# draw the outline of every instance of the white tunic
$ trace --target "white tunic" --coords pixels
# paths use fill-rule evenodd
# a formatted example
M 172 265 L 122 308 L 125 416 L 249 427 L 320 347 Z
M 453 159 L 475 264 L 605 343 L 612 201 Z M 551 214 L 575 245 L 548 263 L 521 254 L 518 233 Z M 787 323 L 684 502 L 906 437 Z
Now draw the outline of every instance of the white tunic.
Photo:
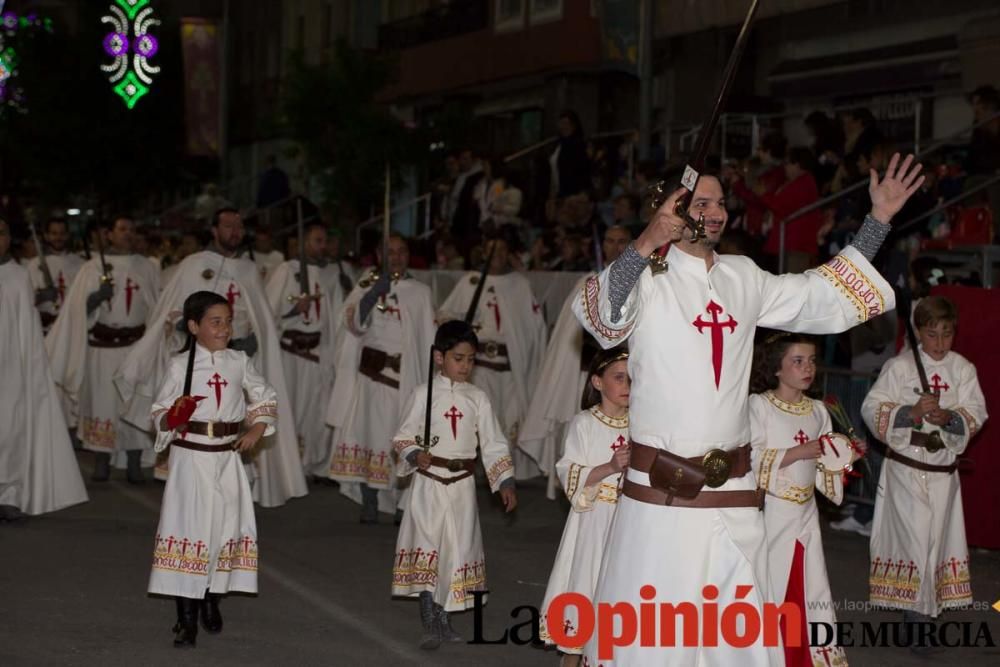
M 604 551 L 617 506 L 622 473 L 613 474 L 590 486 L 585 486 L 587 479 L 595 467 L 609 462 L 616 450 L 629 442 L 628 417 L 614 418 L 607 416 L 597 406 L 576 414 L 567 427 L 565 453 L 556 465 L 559 478 L 571 506 L 551 573 L 541 609 L 540 638 L 547 643 L 554 644 L 546 628 L 546 612 L 554 596 L 568 592 L 579 593 L 590 599 L 594 599 Z M 576 607 L 567 607 L 563 630 L 573 635 L 579 626 Z M 560 651 L 579 654 L 583 649 L 559 646 Z
M 46 344 L 52 364 L 53 379 L 65 395 L 65 404 L 73 406 L 78 435 L 85 448 L 97 452 L 111 452 L 151 448 L 151 437 L 139 429 L 119 418 L 124 407 L 113 383 L 114 374 L 126 357 L 131 345 L 122 347 L 105 347 L 88 333 L 94 328 L 131 329 L 144 326 L 159 296 L 159 270 L 146 258 L 138 254 L 122 255 L 109 255 L 105 259 L 111 270 L 113 296 L 92 312 L 87 312 L 87 298 L 100 288 L 102 271 L 99 259 L 95 258 L 83 265 L 66 298 L 66 302 L 46 339 Z
M 969 562 L 958 473 L 923 471 L 887 458 L 881 469 L 871 536 L 870 600 L 880 605 L 937 616 L 943 609 L 966 606 L 972 602 Z M 974 366 L 957 352 L 950 352 L 939 362 L 920 351 L 930 386 L 940 391 L 939 406 L 959 414 L 963 434 L 941 433 L 945 448 L 933 453 L 909 444 L 912 428 L 894 426 L 898 414 L 916 403 L 919 397 L 913 390 L 921 387 L 912 351 L 906 349 L 887 363 L 863 403 L 862 414 L 870 430 L 891 449 L 926 464 L 950 465 L 961 455 L 987 418 L 986 406 Z M 920 430 L 927 432 L 938 429 L 926 422 Z
M 787 403 L 770 392 L 749 396 L 754 469 L 759 487 L 767 491 L 764 515 L 767 536 L 770 588 L 770 600 L 779 603 L 789 601 L 797 603 L 805 614 L 804 622 L 836 623 L 823 551 L 818 511 L 813 492 L 818 490 L 838 505 L 843 500 L 843 481 L 840 473 L 828 473 L 821 470 L 814 459 L 797 460 L 782 469 L 783 458 L 789 448 L 813 440 L 832 431 L 831 418 L 822 403 L 806 397 L 798 404 Z M 824 665 L 827 658 L 832 665 L 847 667 L 846 655 L 840 646 L 830 646 L 824 654 L 822 647 L 809 648 L 808 626 L 803 625 L 801 647 L 785 648 L 789 665 Z
M 34 293 L 27 270 L 9 260 L 0 265 L 0 376 L 3 380 L 0 393 L 0 505 L 13 505 L 28 514 L 36 515 L 61 509 L 88 499 L 72 447 L 54 383 L 51 378 L 38 315 L 34 305 Z
M 321 295 L 311 301 L 307 313 L 288 316 L 302 290 L 298 277 L 299 260 L 292 260 L 278 265 L 272 272 L 266 286 L 267 299 L 276 323 L 280 340 L 285 378 L 299 439 L 299 449 L 305 474 L 326 476 L 332 435 L 325 423 L 324 415 L 333 386 L 336 315 L 342 306 L 343 296 L 339 281 L 339 270 L 333 265 L 322 267 L 313 264 L 307 267 L 308 282 L 311 293 Z M 310 349 L 294 342 L 302 336 L 318 337 L 318 342 Z
M 115 384 L 122 396 L 125 420 L 146 430 L 154 430 L 149 418 L 150 407 L 163 378 L 168 360 L 183 346 L 186 336 L 167 322 L 175 317 L 180 319 L 185 299 L 195 291 L 208 290 L 227 297 L 234 310 L 232 338 L 242 338 L 252 333 L 256 336 L 258 348 L 254 357 L 268 383 L 277 391 L 280 428 L 255 451 L 253 491 L 255 501 L 266 507 L 282 506 L 289 498 L 302 496 L 308 493 L 299 455 L 291 408 L 288 401 L 276 329 L 254 263 L 242 258 L 226 258 L 210 249 L 186 257 L 163 290 L 149 319 L 144 337 L 132 348 L 115 376 Z
M 148 593 L 201 599 L 207 589 L 214 593 L 257 592 L 258 545 L 252 495 L 239 452 L 230 449 L 219 452 L 198 451 L 171 445 L 171 467 L 163 498 L 148 589 Z M 213 353 L 197 344 L 190 394 L 201 397 L 190 420 L 204 422 L 246 422 L 246 427 L 260 422 L 266 424 L 265 435 L 272 435 L 277 415 L 276 394 L 244 352 L 227 349 Z M 171 358 L 151 413 L 152 422 L 157 423 L 183 393 L 188 356 L 186 351 Z M 156 447 L 159 452 L 179 438 L 198 444 L 218 445 L 237 441 L 239 435 L 215 437 L 158 430 Z
M 583 276 L 575 285 L 563 305 L 546 347 L 537 383 L 519 436 L 518 445 L 535 461 L 549 480 L 547 496 L 555 500 L 557 477 L 554 473 L 556 461 L 563 455 L 562 447 L 567 424 L 578 414 L 587 377 L 586 368 L 581 369 L 585 335 L 589 338 L 572 311 L 573 302 L 579 299 L 588 276 Z
M 617 323 L 611 317 L 607 284 L 610 268 L 588 280 L 574 310 L 583 324 L 606 349 L 630 339 L 630 429 L 633 440 L 686 457 L 702 456 L 714 447 L 731 450 L 749 441 L 750 433 L 747 399 L 754 334 L 757 326 L 816 333 L 841 331 L 894 307 L 893 291 L 856 249 L 850 247 L 824 265 L 801 274 L 776 276 L 763 271 L 745 256 L 715 255 L 713 266 L 672 246 L 668 253 L 669 271 L 654 276 L 648 267 L 629 296 Z M 737 585 L 754 586 L 743 600 L 760 608 L 767 596 L 767 564 L 763 515 L 752 507 L 708 509 L 650 505 L 625 497 L 621 498 L 596 598 L 605 601 L 627 601 L 638 607 L 640 586 L 653 585 L 659 601 L 701 601 L 702 587 L 710 583 L 719 587 L 719 608 L 734 600 Z M 762 665 L 782 663 L 780 649 L 763 647 L 763 637 L 750 647 L 640 647 L 638 643 L 615 650 L 616 665 Z M 753 474 L 725 482 L 718 490 L 753 490 L 757 484 Z M 648 486 L 648 475 L 629 469 L 628 480 Z M 584 654 L 596 665 L 596 642 L 589 643 Z
M 339 348 L 336 353 L 336 377 L 327 412 L 327 423 L 335 428 L 328 477 L 340 481 L 342 493 L 361 503 L 360 483 L 379 489 L 379 509 L 384 512 L 395 512 L 398 499 L 393 481 L 395 476 L 391 442 L 395 426 L 402 418 L 405 399 L 427 377 L 430 349 L 434 336 L 433 311 L 430 288 L 408 276 L 392 283 L 389 293 L 379 301 L 382 308 L 374 307 L 365 322 L 360 321 L 360 300 L 372 287 L 372 273 L 359 283 L 346 300 L 340 316 Z M 398 371 L 388 364 L 380 374 L 396 387 L 375 380 L 359 371 L 364 347 L 397 358 Z
M 269 280 L 271 274 L 277 267 L 285 261 L 284 254 L 277 250 L 266 253 L 254 252 L 254 261 L 258 269 L 261 281 L 265 283 Z
M 47 333 L 65 303 L 76 276 L 86 261 L 78 255 L 71 253 L 48 253 L 45 259 L 55 288 L 57 292 L 57 298 L 55 302 L 48 301 L 37 306 L 43 322 L 43 331 Z M 40 258 L 36 256 L 27 261 L 25 266 L 28 271 L 33 289 L 38 290 L 46 287 L 40 263 Z
M 480 343 L 471 380 L 488 394 L 509 442 L 516 444 L 538 379 L 545 349 L 546 327 L 540 306 L 536 301 L 527 278 L 520 273 L 512 272 L 502 275 L 488 275 L 473 321 Z M 464 319 L 477 287 L 480 274 L 472 273 L 459 281 L 440 309 L 438 320 L 442 322 L 452 319 Z M 539 475 L 538 464 L 517 447 L 514 451 L 514 461 L 521 480 Z M 506 347 L 507 354 L 503 353 L 501 345 Z M 506 366 L 511 370 L 498 370 Z
M 420 450 L 424 432 L 427 383 L 414 388 L 406 405 L 405 416 L 392 440 L 393 448 L 399 458 L 397 473 L 400 477 L 413 475 L 409 510 L 404 515 L 397 539 L 393 567 L 392 595 L 417 597 L 421 591 L 432 591 L 435 602 L 449 611 L 461 611 L 472 607 L 475 602 L 471 592 L 487 590 L 485 563 L 476 497 L 475 477 L 471 474 L 454 483 L 446 484 L 419 473 L 405 458 Z M 475 459 L 478 445 L 491 490 L 497 492 L 502 482 L 515 474 L 508 446 L 486 393 L 471 383 L 455 383 L 438 373 L 434 379 L 431 420 L 431 455 L 448 459 Z M 442 466 L 432 465 L 427 472 L 446 479 L 466 473 L 453 472 Z

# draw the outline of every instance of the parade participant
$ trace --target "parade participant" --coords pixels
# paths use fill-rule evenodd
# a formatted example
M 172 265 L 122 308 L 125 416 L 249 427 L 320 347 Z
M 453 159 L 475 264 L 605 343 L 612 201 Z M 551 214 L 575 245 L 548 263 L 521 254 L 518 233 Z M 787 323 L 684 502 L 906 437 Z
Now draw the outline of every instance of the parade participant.
M 310 476 L 327 478 L 332 433 L 325 423 L 324 416 L 333 384 L 336 319 L 343 302 L 339 269 L 326 261 L 327 230 L 320 222 L 314 222 L 303 226 L 303 242 L 299 258 L 279 264 L 272 272 L 266 286 L 267 299 L 279 332 L 285 380 L 294 417 L 304 472 Z M 307 267 L 305 277 L 300 274 L 303 257 Z
M 905 621 L 922 621 L 937 617 L 944 609 L 967 606 L 972 603 L 969 563 L 957 461 L 987 419 L 986 406 L 974 365 L 951 349 L 959 317 L 955 304 L 942 296 L 925 296 L 913 312 L 918 352 L 908 348 L 886 363 L 862 405 L 862 414 L 868 427 L 886 446 L 876 499 L 870 547 L 871 565 L 869 572 L 870 601 L 876 605 L 903 610 Z
M 596 589 L 604 550 L 618 501 L 622 473 L 627 466 L 629 457 L 628 406 L 630 386 L 627 367 L 628 351 L 622 347 L 597 352 L 589 364 L 588 384 L 583 391 L 582 412 L 578 412 L 567 427 L 565 453 L 556 465 L 560 481 L 571 506 L 542 605 L 541 639 L 550 645 L 554 643 L 546 629 L 545 614 L 553 598 L 564 593 L 579 593 L 592 600 Z M 564 654 L 561 667 L 576 667 L 580 662 L 581 647 L 558 646 Z M 577 609 L 567 609 L 563 628 L 570 631 L 579 627 Z
M 283 253 L 274 247 L 274 241 L 270 228 L 265 225 L 259 225 L 254 229 L 253 240 L 254 251 L 252 258 L 258 269 L 262 283 L 267 283 L 271 274 L 276 267 L 286 260 Z
M 192 254 L 183 260 L 170 282 L 164 288 L 148 321 L 145 335 L 133 348 L 115 376 L 115 383 L 122 397 L 125 420 L 146 430 L 154 430 L 149 418 L 149 409 L 161 381 L 168 360 L 185 342 L 181 307 L 187 297 L 197 291 L 210 290 L 225 297 L 234 310 L 230 348 L 245 352 L 256 361 L 269 385 L 275 388 L 279 398 L 287 397 L 277 333 L 254 263 L 238 255 L 243 239 L 243 227 L 240 215 L 235 209 L 225 208 L 216 212 L 212 226 L 213 242 L 206 250 Z M 266 507 L 280 506 L 290 498 L 306 495 L 307 489 L 301 465 L 291 409 L 287 400 L 280 400 L 278 409 L 281 428 L 253 453 L 253 463 L 249 471 L 255 501 Z
M 869 188 L 874 207 L 852 245 L 824 265 L 801 274 L 777 276 L 764 272 L 747 257 L 714 253 L 727 221 L 724 193 L 717 178 L 705 175 L 696 180 L 684 218 L 677 213 L 678 201 L 688 190 L 676 190 L 659 208 L 642 234 L 609 268 L 587 282 L 573 309 L 584 326 L 606 348 L 630 341 L 629 371 L 633 381 L 630 402 L 631 457 L 596 596 L 598 601 L 624 602 L 639 608 L 640 589 L 648 586 L 673 600 L 701 600 L 705 586 L 717 586 L 719 608 L 736 600 L 736 586 L 753 587 L 740 601 L 760 608 L 767 596 L 766 540 L 760 508 L 762 497 L 750 472 L 748 381 L 755 328 L 761 326 L 815 333 L 841 331 L 895 307 L 892 289 L 869 263 L 889 230 L 888 222 L 921 183 L 918 166 L 909 155 L 900 167 L 897 154 L 882 180 L 872 171 Z M 750 647 L 642 646 L 636 641 L 612 651 L 617 665 L 679 665 L 780 664 L 780 651 L 759 637 Z M 591 664 L 597 664 L 597 642 L 593 639 L 584 650 Z M 658 248 L 671 243 L 665 256 L 658 253 L 654 274 L 649 258 Z M 603 646 L 601 661 L 609 664 L 608 647 Z
M 393 569 L 392 595 L 419 598 L 423 634 L 419 647 L 426 649 L 437 648 L 441 641 L 458 642 L 464 641 L 451 627 L 449 613 L 469 609 L 475 604 L 474 591 L 486 591 L 485 561 L 477 505 L 474 471 L 478 446 L 491 491 L 498 492 L 508 513 L 517 506 L 512 463 L 508 445 L 486 394 L 470 382 L 478 341 L 472 326 L 456 319 L 440 326 L 434 339 L 433 360 L 439 371 L 430 382 L 414 388 L 407 402 L 402 421 L 391 443 L 400 460 L 396 474 L 402 477 L 414 474 L 409 508 L 402 520 L 396 545 Z
M 566 426 L 579 412 L 579 398 L 588 383 L 588 369 L 595 354 L 600 348 L 592 336 L 586 333 L 573 313 L 572 306 L 579 296 L 588 276 L 582 276 L 573 288 L 566 299 L 548 341 L 536 388 L 520 433 L 518 444 L 538 465 L 549 480 L 547 492 L 550 499 L 555 499 L 558 476 L 553 474 L 556 462 L 561 456 Z M 606 229 L 602 245 L 604 263 L 610 263 L 617 259 L 632 240 L 631 234 L 624 226 L 616 225 Z
M 159 296 L 159 270 L 151 261 L 133 251 L 135 229 L 132 217 L 122 215 L 103 225 L 97 232 L 102 235 L 101 251 L 82 267 L 67 295 L 65 303 L 46 340 L 53 378 L 77 417 L 77 433 L 84 448 L 97 453 L 92 480 L 108 481 L 113 457 L 127 460 L 127 478 L 130 483 L 142 483 L 141 459 L 144 451 L 152 448 L 151 438 L 146 432 L 121 419 L 122 403 L 113 383 L 114 375 L 132 347 L 144 335 L 146 322 Z
M 327 413 L 327 422 L 334 430 L 329 476 L 340 483 L 342 493 L 362 505 L 361 523 L 377 524 L 378 512 L 395 513 L 400 496 L 396 487 L 391 442 L 394 426 L 401 420 L 403 404 L 415 386 L 427 380 L 425 358 L 434 336 L 433 311 L 430 287 L 414 279 L 408 271 L 409 251 L 406 240 L 398 234 L 390 234 L 387 243 L 387 270 L 371 270 L 346 299 L 341 315 L 335 382 Z
M 78 255 L 69 251 L 70 236 L 66 220 L 61 218 L 52 218 L 47 223 L 42 234 L 45 248 L 38 248 L 36 256 L 26 263 L 35 293 L 35 302 L 41 317 L 43 332 L 48 333 L 65 301 L 76 276 L 86 261 Z M 42 253 L 52 280 L 52 286 L 48 287 L 42 266 Z
M 495 246 L 490 256 L 490 247 L 484 248 L 491 259 L 481 299 L 471 321 L 476 330 L 479 341 L 472 381 L 488 395 L 509 442 L 517 446 L 521 426 L 527 414 L 533 391 L 537 383 L 545 349 L 546 333 L 545 321 L 527 278 L 510 268 L 508 243 L 500 237 L 486 243 Z M 480 272 L 473 272 L 460 280 L 440 308 L 438 320 L 460 319 L 466 316 L 480 279 Z M 514 464 L 521 479 L 537 476 L 540 468 L 523 451 L 516 447 L 513 451 Z
M 758 486 L 768 493 L 764 509 L 771 601 L 796 603 L 802 611 L 806 623 L 823 622 L 833 625 L 836 621 L 824 557 L 817 505 L 813 494 L 817 490 L 838 506 L 843 500 L 842 471 L 826 471 L 816 464 L 823 448 L 843 446 L 832 442 L 822 445 L 819 439 L 832 431 L 831 418 L 823 403 L 805 396 L 816 375 L 816 345 L 812 338 L 797 334 L 775 334 L 767 339 L 758 350 L 752 371 L 749 404 L 753 467 Z M 810 667 L 827 662 L 845 667 L 847 663 L 843 648 L 837 645 L 809 648 L 808 625 L 801 625 L 800 646 L 790 647 L 787 635 L 783 640 L 786 667 Z
M 183 351 L 170 359 L 151 411 L 151 419 L 157 426 L 156 451 L 171 447 L 171 470 L 164 493 L 155 541 L 148 593 L 175 597 L 177 612 L 174 647 L 195 647 L 199 616 L 205 630 L 214 635 L 222 630 L 223 622 L 219 607 L 221 596 L 231 592 L 257 593 L 258 543 L 252 496 L 240 454 L 254 448 L 263 436 L 273 434 L 278 413 L 276 394 L 245 352 L 227 348 L 232 331 L 233 310 L 227 299 L 212 291 L 197 291 L 186 298 L 182 312 L 189 336 Z M 238 435 L 245 422 L 248 431 Z
M 11 240 L 10 227 L 0 219 L 0 375 L 3 379 L 3 387 L 0 391 L 0 480 L 0 521 L 22 519 L 25 514 L 34 515 L 55 511 L 88 500 L 58 399 L 57 391 L 51 378 L 34 297 L 34 291 L 27 271 L 12 260 L 9 254 Z

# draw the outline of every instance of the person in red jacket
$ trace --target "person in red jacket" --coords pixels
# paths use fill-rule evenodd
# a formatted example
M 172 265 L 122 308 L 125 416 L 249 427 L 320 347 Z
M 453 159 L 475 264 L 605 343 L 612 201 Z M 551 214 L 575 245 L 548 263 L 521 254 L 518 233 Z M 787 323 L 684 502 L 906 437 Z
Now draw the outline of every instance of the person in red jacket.
M 767 213 L 767 207 L 760 196 L 773 194 L 787 180 L 782 162 L 786 152 L 787 140 L 779 133 L 772 133 L 765 136 L 758 150 L 761 165 L 754 187 L 750 187 L 740 178 L 729 180 L 732 191 L 745 203 L 745 229 L 752 237 L 763 238 L 764 234 L 763 226 Z
M 814 158 L 810 150 L 804 147 L 794 147 L 789 150 L 784 167 L 786 182 L 773 193 L 765 193 L 760 197 L 772 217 L 772 222 L 763 251 L 776 262 L 781 250 L 780 246 L 781 224 L 790 214 L 819 200 L 818 188 L 813 173 Z M 817 235 L 823 221 L 822 211 L 817 209 L 788 221 L 785 225 L 785 258 L 784 271 L 794 273 L 803 272 L 817 262 Z

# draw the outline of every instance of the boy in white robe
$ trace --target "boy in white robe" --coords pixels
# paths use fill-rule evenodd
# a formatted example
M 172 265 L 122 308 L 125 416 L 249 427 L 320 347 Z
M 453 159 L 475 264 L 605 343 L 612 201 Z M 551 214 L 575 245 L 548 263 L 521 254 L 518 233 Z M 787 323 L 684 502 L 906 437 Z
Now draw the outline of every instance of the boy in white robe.
M 126 216 L 120 216 L 96 231 L 105 236 L 106 266 L 102 268 L 100 258 L 95 256 L 82 267 L 67 296 L 65 304 L 46 339 L 54 381 L 64 394 L 66 403 L 73 406 L 77 417 L 77 432 L 83 448 L 96 453 L 93 481 L 108 481 L 113 457 L 127 460 L 127 478 L 130 483 L 142 483 L 141 460 L 144 451 L 152 449 L 152 440 L 147 433 L 121 419 L 122 403 L 113 383 L 114 375 L 132 347 L 144 335 L 146 322 L 159 296 L 159 270 L 147 258 L 132 252 L 134 240 L 134 221 Z
M 206 631 L 213 635 L 223 630 L 219 604 L 221 596 L 230 592 L 257 593 L 258 546 L 252 496 L 240 454 L 253 448 L 263 436 L 273 433 L 277 416 L 276 395 L 245 352 L 226 348 L 232 331 L 232 309 L 227 300 L 214 292 L 202 291 L 190 295 L 184 303 L 184 318 L 190 333 L 188 347 L 171 359 L 150 415 L 157 428 L 156 450 L 171 448 L 171 473 L 166 483 L 155 542 L 148 593 L 176 597 L 177 617 L 174 647 L 194 647 L 199 616 Z M 239 436 L 245 422 L 248 431 Z
M 513 452 L 515 466 L 521 480 L 539 475 L 537 463 L 516 446 L 539 375 L 545 350 L 546 328 L 544 318 L 526 277 L 510 269 L 508 247 L 505 240 L 499 238 L 492 241 L 495 248 L 477 310 L 472 319 L 479 339 L 473 382 L 488 394 L 508 440 L 515 446 Z M 439 310 L 438 322 L 464 318 L 476 292 L 480 274 L 474 271 L 459 281 Z
M 406 399 L 416 386 L 427 379 L 427 353 L 434 337 L 433 314 L 430 288 L 408 274 L 409 252 L 406 240 L 393 233 L 388 241 L 388 277 L 373 271 L 355 287 L 346 300 L 340 316 L 342 331 L 338 334 L 339 348 L 336 353 L 336 377 L 327 412 L 327 423 L 335 428 L 328 477 L 339 482 L 343 494 L 362 505 L 361 524 L 378 523 L 378 512 L 396 513 L 402 498 L 396 486 L 395 465 L 391 442 L 395 426 L 402 417 Z
M 869 582 L 871 603 L 904 611 L 905 621 L 922 621 L 937 617 L 943 610 L 972 604 L 970 573 L 957 462 L 987 418 L 985 402 L 973 364 L 951 349 L 958 317 L 956 306 L 943 296 L 929 296 L 921 299 L 914 312 L 919 351 L 931 393 L 924 393 L 912 350 L 906 349 L 884 366 L 862 405 L 862 414 L 870 430 L 886 445 L 886 457 L 880 474 L 871 536 Z
M 392 591 L 393 596 L 419 597 L 423 634 L 420 645 L 424 649 L 437 648 L 441 641 L 463 642 L 451 627 L 448 612 L 469 610 L 475 603 L 473 592 L 487 590 L 485 564 L 476 498 L 474 471 L 478 445 L 491 490 L 499 493 L 508 513 L 516 507 L 513 466 L 508 445 L 485 392 L 469 382 L 478 342 L 471 325 L 457 319 L 441 326 L 436 334 L 433 355 L 440 372 L 433 379 L 429 442 L 425 440 L 425 423 L 428 408 L 426 383 L 415 388 L 408 399 L 404 418 L 391 443 L 400 460 L 396 473 L 402 477 L 413 475 L 409 507 L 402 519 L 395 550 Z
M 534 394 L 518 438 L 518 446 L 530 456 L 549 480 L 547 494 L 550 499 L 555 499 L 558 476 L 553 474 L 556 462 L 563 454 L 562 447 L 567 424 L 579 414 L 579 399 L 587 384 L 589 366 L 600 346 L 589 333 L 585 332 L 573 313 L 572 307 L 575 300 L 579 299 L 584 283 L 589 276 L 584 276 L 575 285 L 566 299 L 548 341 Z M 615 225 L 606 230 L 602 246 L 605 263 L 610 263 L 617 259 L 632 239 L 631 233 L 623 226 Z
M 887 222 L 923 182 L 910 156 L 900 165 L 896 155 L 881 182 L 873 171 L 869 188 L 874 208 L 850 247 L 824 265 L 801 274 L 776 276 L 760 270 L 749 258 L 714 253 L 728 219 L 721 182 L 710 176 L 698 177 L 687 210 L 696 228 L 701 220 L 705 237 L 695 237 L 688 222 L 675 211 L 685 189 L 676 190 L 662 205 L 635 243 L 599 276 L 588 281 L 574 309 L 583 326 L 606 348 L 629 340 L 630 406 L 631 458 L 594 602 L 626 602 L 639 609 L 641 588 L 651 585 L 660 601 L 700 601 L 705 585 L 718 586 L 720 608 L 737 600 L 738 586 L 752 587 L 742 600 L 760 608 L 767 598 L 766 538 L 758 491 L 749 460 L 748 380 L 755 328 L 765 326 L 816 333 L 841 331 L 894 307 L 892 289 L 869 263 L 890 229 Z M 667 665 L 776 665 L 782 662 L 781 650 L 759 635 L 751 646 L 641 646 L 638 637 L 611 647 L 592 638 L 584 650 L 590 664 L 660 667 Z M 706 484 L 700 487 L 697 474 L 689 487 L 670 483 L 669 461 L 702 467 Z M 664 262 L 649 260 L 658 248 L 670 243 Z
M 327 475 L 332 434 L 325 423 L 324 415 L 333 385 L 336 319 L 343 301 L 339 269 L 326 261 L 327 230 L 321 223 L 316 222 L 305 226 L 304 233 L 309 294 L 304 296 L 299 275 L 299 258 L 284 262 L 273 269 L 266 285 L 267 298 L 279 332 L 285 378 L 294 415 L 303 467 L 306 475 L 326 479 Z
M 0 219 L 0 377 L 4 379 L 0 389 L 0 490 L 0 521 L 20 519 L 26 514 L 34 515 L 55 511 L 88 499 L 72 447 L 54 383 L 51 378 L 29 273 L 8 255 L 11 238 L 8 224 Z
M 548 628 L 548 611 L 552 600 L 563 593 L 577 593 L 592 599 L 596 589 L 606 541 L 617 506 L 622 474 L 629 460 L 628 404 L 630 385 L 627 370 L 628 351 L 622 347 L 598 352 L 589 364 L 588 384 L 583 393 L 583 411 L 577 413 L 567 428 L 565 453 L 556 465 L 559 479 L 571 505 L 543 601 L 540 638 L 548 644 L 555 644 L 564 655 L 561 667 L 574 667 L 579 664 L 582 647 L 562 645 Z M 577 607 L 566 607 L 556 631 L 557 636 L 575 634 L 579 624 Z
M 52 287 L 48 289 L 41 265 L 41 256 L 32 257 L 26 264 L 35 294 L 35 303 L 41 318 L 43 333 L 48 333 L 65 302 L 77 274 L 83 266 L 85 260 L 68 249 L 70 237 L 66 219 L 54 218 L 48 221 L 42 234 L 45 247 L 45 256 L 46 264 L 52 280 Z

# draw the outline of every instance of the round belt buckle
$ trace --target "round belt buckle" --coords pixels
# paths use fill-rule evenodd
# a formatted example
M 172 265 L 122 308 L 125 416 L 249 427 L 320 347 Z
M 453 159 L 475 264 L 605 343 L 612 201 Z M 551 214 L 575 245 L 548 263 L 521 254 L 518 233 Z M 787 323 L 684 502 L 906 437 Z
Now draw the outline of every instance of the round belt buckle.
M 463 469 L 463 465 L 462 461 L 451 459 L 446 466 L 449 471 L 454 472 L 458 472 Z
M 721 449 L 712 449 L 704 455 L 702 463 L 705 473 L 705 485 L 711 488 L 717 488 L 721 486 L 728 480 L 732 466 L 730 458 L 727 452 Z
M 484 352 L 488 358 L 495 358 L 498 354 L 498 344 L 493 341 L 488 341 L 484 343 Z

